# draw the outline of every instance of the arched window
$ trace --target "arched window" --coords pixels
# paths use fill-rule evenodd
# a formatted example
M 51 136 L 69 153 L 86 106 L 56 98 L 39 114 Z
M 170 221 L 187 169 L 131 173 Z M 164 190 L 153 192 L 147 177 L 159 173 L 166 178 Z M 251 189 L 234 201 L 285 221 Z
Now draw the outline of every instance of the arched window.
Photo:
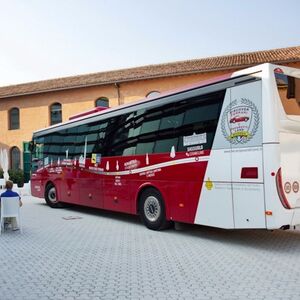
M 102 97 L 98 98 L 95 102 L 95 107 L 100 107 L 98 106 L 105 107 L 109 107 L 109 99 L 105 97 Z
M 18 129 L 20 128 L 19 115 L 19 109 L 17 108 L 12 108 L 11 110 L 10 108 L 9 115 L 9 129 L 12 130 Z
M 12 147 L 10 151 L 11 169 L 20 169 L 20 151 L 18 147 L 14 146 L 15 147 Z
M 55 125 L 53 124 L 61 123 L 62 121 L 62 105 L 59 103 L 55 103 L 50 106 L 50 125 Z
M 153 91 L 149 92 L 146 96 L 146 98 L 153 98 L 159 95 L 161 93 L 158 91 Z

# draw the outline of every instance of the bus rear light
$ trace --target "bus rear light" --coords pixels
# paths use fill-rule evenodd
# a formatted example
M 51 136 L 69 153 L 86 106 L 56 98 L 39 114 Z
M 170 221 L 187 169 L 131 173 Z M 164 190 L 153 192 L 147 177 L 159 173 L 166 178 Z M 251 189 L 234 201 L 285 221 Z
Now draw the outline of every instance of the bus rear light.
M 285 195 L 285 194 L 282 183 L 282 176 L 281 169 L 280 167 L 277 173 L 275 178 L 276 180 L 276 185 L 278 194 L 281 202 L 284 208 L 289 209 L 291 209 L 291 207 Z
M 299 183 L 296 181 L 294 181 L 292 185 L 293 189 L 294 194 L 295 193 L 298 193 L 299 189 Z
M 289 194 L 291 192 L 292 186 L 291 188 L 291 183 L 289 182 L 285 182 L 284 187 L 284 189 L 285 193 Z
M 258 177 L 258 168 L 256 167 L 243 167 L 241 171 L 241 178 L 244 179 L 257 179 Z

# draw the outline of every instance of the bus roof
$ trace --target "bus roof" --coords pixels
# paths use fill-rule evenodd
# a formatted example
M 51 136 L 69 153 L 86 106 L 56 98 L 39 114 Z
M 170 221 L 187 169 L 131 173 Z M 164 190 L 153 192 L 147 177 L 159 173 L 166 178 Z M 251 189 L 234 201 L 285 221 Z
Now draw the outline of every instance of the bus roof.
M 68 121 L 53 125 L 33 132 L 33 135 L 41 133 L 48 130 L 55 131 L 55 128 L 59 128 L 66 125 L 76 124 L 84 120 L 87 120 L 92 118 L 110 113 L 116 111 L 142 104 L 147 103 L 153 102 L 166 97 L 182 93 L 183 92 L 196 89 L 223 82 L 231 79 L 248 75 L 259 72 L 266 68 L 270 67 L 271 64 L 267 63 L 252 67 L 231 73 L 227 73 L 223 75 L 205 80 L 198 81 L 198 82 L 182 86 L 182 87 L 174 89 L 161 93 L 158 95 L 149 99 L 145 98 L 127 104 L 123 104 L 113 108 L 109 108 L 104 110 L 97 110 L 93 113 L 93 109 L 85 113 L 85 112 L 77 114 L 75 118 L 69 119 Z M 271 66 L 277 67 L 275 64 Z

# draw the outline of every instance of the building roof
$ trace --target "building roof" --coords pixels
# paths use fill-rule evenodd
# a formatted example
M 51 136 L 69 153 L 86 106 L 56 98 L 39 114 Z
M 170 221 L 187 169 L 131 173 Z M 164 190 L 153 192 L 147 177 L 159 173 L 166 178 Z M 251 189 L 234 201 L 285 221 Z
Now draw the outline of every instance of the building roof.
M 284 48 L 277 49 L 236 54 L 181 61 L 163 64 L 158 64 L 112 71 L 95 73 L 47 80 L 8 86 L 0 87 L 0 98 L 5 98 L 9 97 L 42 93 L 52 91 L 63 90 L 84 87 L 124 82 L 163 77 L 176 76 L 188 74 L 202 73 L 216 71 L 245 68 L 251 66 L 267 62 L 278 64 L 300 61 L 300 46 Z

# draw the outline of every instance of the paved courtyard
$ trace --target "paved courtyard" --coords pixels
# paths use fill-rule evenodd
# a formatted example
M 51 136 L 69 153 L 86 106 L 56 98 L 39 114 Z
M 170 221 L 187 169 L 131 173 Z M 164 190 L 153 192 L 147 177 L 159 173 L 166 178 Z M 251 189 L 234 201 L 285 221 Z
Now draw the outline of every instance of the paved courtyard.
M 141 225 L 138 217 L 78 207 L 63 209 L 51 209 L 38 199 L 29 196 L 23 198 L 22 216 L 23 224 L 23 234 L 16 232 L 6 232 L 0 236 L 0 300 L 20 299 L 161 299 L 300 299 L 300 231 L 229 231 L 198 226 L 185 225 L 180 231 L 170 230 L 159 232 L 150 231 Z

